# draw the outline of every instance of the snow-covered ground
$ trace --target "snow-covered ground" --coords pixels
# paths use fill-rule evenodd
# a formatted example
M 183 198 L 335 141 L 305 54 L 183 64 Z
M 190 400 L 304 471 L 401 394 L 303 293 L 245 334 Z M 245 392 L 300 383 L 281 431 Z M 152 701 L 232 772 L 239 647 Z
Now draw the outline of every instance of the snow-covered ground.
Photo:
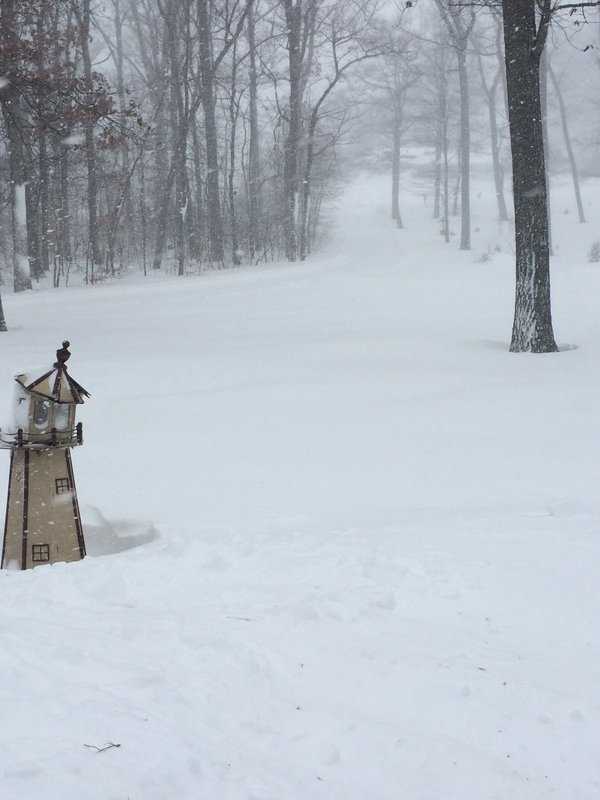
M 571 203 L 568 184 L 557 186 L 553 278 L 556 333 L 564 351 L 552 356 L 514 356 L 505 351 L 511 327 L 513 278 L 509 231 L 483 221 L 494 215 L 489 197 L 475 193 L 474 249 L 468 254 L 442 243 L 415 181 L 403 208 L 407 230 L 397 232 L 388 221 L 386 180 L 374 177 L 351 185 L 337 210 L 337 228 L 325 252 L 307 264 L 242 270 L 180 280 L 137 282 L 5 297 L 10 333 L 1 335 L 0 390 L 9 399 L 13 371 L 48 362 L 64 336 L 72 340 L 71 374 L 94 394 L 82 411 L 87 443 L 73 455 L 92 556 L 80 563 L 0 575 L 0 795 L 3 800 L 314 800 L 596 800 L 600 795 L 600 368 L 600 266 L 584 259 L 597 231 L 561 211 Z M 585 185 L 590 220 L 598 219 L 600 191 Z

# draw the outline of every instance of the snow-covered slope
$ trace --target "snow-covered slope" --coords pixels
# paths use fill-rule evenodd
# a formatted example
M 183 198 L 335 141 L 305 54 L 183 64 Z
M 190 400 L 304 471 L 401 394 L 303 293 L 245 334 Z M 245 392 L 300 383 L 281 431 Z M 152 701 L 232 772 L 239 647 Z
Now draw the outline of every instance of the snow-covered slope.
M 407 231 L 393 230 L 387 217 L 387 182 L 372 178 L 351 186 L 337 212 L 337 229 L 324 254 L 307 264 L 243 270 L 182 280 L 133 282 L 4 298 L 11 331 L 1 336 L 0 391 L 10 398 L 12 373 L 29 364 L 50 362 L 63 337 L 72 341 L 71 371 L 94 395 L 82 411 L 87 444 L 73 454 L 91 551 L 100 554 L 79 564 L 0 574 L 0 795 L 5 800 L 482 800 L 596 799 L 600 794 L 600 669 L 598 567 L 600 562 L 599 439 L 600 267 L 584 260 L 595 231 L 557 213 L 554 277 L 556 331 L 561 344 L 579 346 L 551 356 L 516 356 L 506 353 L 513 304 L 509 231 L 483 224 L 490 198 L 478 197 L 474 252 L 463 254 L 441 242 L 416 186 L 405 212 Z M 504 251 L 483 264 L 478 257 L 498 244 Z

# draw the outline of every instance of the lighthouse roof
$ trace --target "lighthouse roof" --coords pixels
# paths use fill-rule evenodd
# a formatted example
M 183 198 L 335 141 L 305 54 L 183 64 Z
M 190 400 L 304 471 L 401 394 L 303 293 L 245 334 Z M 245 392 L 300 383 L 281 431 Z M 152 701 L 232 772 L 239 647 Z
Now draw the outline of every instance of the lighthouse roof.
M 91 395 L 76 381 L 68 373 L 66 362 L 70 356 L 68 349 L 69 342 L 65 341 L 62 348 L 57 351 L 57 360 L 49 371 L 36 370 L 16 375 L 16 381 L 27 391 L 49 399 L 56 403 L 67 404 L 80 404 L 84 402 L 84 398 Z
M 82 404 L 85 397 L 89 397 L 89 393 L 76 381 L 69 375 L 65 366 L 61 365 L 45 372 L 23 373 L 16 376 L 16 381 L 27 391 L 47 398 L 56 403 L 71 404 Z

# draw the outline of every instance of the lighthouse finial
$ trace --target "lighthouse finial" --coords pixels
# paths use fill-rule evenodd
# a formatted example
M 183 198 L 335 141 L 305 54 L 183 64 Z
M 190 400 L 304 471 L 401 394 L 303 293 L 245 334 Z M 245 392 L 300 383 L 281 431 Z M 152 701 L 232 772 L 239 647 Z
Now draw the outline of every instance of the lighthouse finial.
M 62 342 L 62 347 L 56 351 L 56 356 L 57 362 L 53 365 L 56 367 L 62 367 L 66 368 L 66 361 L 70 358 L 71 354 L 69 350 L 70 342 L 66 340 Z

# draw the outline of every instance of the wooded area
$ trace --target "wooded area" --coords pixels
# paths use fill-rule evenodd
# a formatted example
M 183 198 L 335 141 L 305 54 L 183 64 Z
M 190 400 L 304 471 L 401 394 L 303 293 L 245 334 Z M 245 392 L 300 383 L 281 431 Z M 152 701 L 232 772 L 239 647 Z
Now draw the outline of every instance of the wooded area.
M 377 169 L 385 163 L 391 174 L 391 217 L 401 228 L 401 160 L 406 142 L 430 152 L 428 203 L 446 242 L 451 240 L 450 216 L 460 214 L 459 249 L 471 249 L 471 163 L 473 147 L 489 149 L 500 221 L 507 221 L 511 145 L 517 227 L 517 305 L 512 350 L 553 350 L 550 313 L 548 191 L 544 152 L 549 97 L 559 116 L 579 219 L 585 221 L 574 141 L 559 71 L 552 65 L 546 31 L 561 8 L 526 0 L 487 4 L 455 4 L 439 0 L 399 6 L 368 0 L 79 0 L 2 0 L 0 7 L 0 106 L 2 115 L 0 219 L 2 278 L 16 292 L 38 285 L 93 284 L 134 268 L 148 275 L 163 270 L 182 276 L 205 269 L 307 259 L 317 243 L 324 204 L 335 195 L 337 183 L 356 166 L 368 165 L 369 138 L 376 132 Z M 569 5 L 569 25 L 585 23 L 582 7 Z M 531 257 L 535 260 L 536 278 L 531 278 Z M 346 153 L 340 169 L 340 148 Z

